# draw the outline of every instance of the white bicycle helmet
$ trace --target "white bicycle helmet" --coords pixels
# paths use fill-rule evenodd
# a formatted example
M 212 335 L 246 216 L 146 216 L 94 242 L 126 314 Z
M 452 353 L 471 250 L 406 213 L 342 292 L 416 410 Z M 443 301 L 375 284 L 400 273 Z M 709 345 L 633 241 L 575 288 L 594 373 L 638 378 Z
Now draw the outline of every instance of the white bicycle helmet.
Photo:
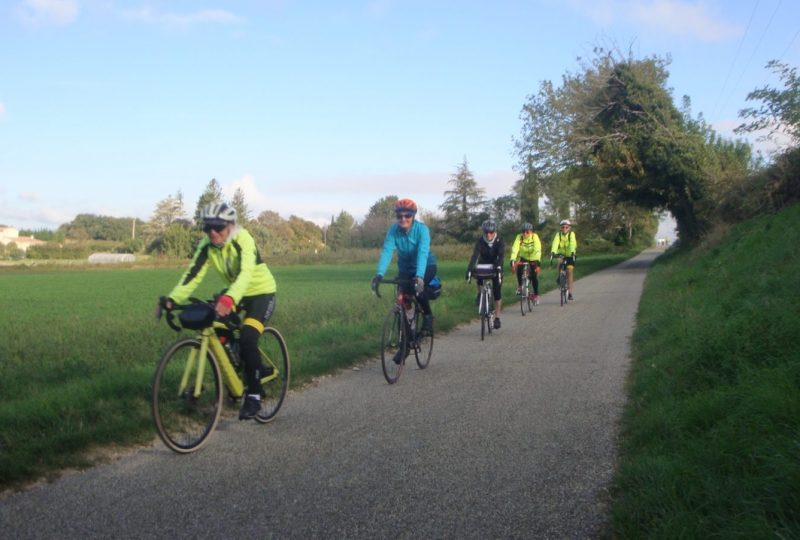
M 206 225 L 222 225 L 236 222 L 237 214 L 235 209 L 226 203 L 215 202 L 209 204 L 204 207 L 201 213 L 201 218 Z
M 562 226 L 564 225 L 571 226 L 571 222 L 569 220 L 565 219 L 560 222 L 561 227 Z

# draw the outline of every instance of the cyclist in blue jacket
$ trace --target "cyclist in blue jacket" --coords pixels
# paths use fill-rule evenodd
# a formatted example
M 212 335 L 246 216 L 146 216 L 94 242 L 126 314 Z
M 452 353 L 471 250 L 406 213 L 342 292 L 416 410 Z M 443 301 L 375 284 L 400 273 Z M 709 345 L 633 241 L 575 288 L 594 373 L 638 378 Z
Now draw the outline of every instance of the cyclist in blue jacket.
M 430 231 L 427 225 L 415 219 L 418 207 L 412 199 L 404 198 L 397 201 L 395 207 L 397 222 L 391 225 L 386 234 L 376 272 L 370 284 L 374 292 L 388 268 L 395 250 L 397 251 L 398 279 L 413 279 L 413 285 L 401 286 L 403 292 L 416 294 L 424 316 L 422 332 L 432 332 L 433 324 L 433 316 L 429 300 L 437 299 L 441 291 L 441 284 L 437 274 L 436 256 L 430 251 Z

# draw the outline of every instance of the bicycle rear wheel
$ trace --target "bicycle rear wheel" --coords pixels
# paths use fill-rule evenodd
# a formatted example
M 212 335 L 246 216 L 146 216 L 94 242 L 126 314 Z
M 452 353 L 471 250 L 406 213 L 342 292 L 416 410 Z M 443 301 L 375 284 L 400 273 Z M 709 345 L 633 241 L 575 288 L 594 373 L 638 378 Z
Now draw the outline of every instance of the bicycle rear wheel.
M 218 363 L 209 350 L 205 358 L 200 358 L 200 341 L 195 338 L 186 338 L 175 342 L 163 355 L 156 368 L 151 387 L 151 397 L 152 415 L 158 434 L 167 447 L 178 453 L 189 453 L 200 449 L 206 442 L 216 426 L 221 412 L 223 395 L 221 378 Z
M 429 363 L 432 352 L 434 337 L 433 332 L 433 328 L 428 332 L 423 330 L 423 325 L 424 315 L 419 311 L 416 312 L 416 323 L 415 328 L 417 329 L 416 342 L 416 346 L 414 352 L 417 364 L 420 369 L 425 369 Z
M 483 342 L 488 322 L 488 299 L 486 293 L 482 290 L 480 297 L 480 308 L 479 312 L 481 321 L 481 339 Z
M 290 365 L 287 345 L 282 335 L 274 328 L 266 326 L 259 339 L 258 345 L 263 365 L 272 367 L 273 374 L 262 379 L 262 392 L 261 409 L 254 418 L 261 423 L 266 423 L 272 420 L 282 406 L 288 389 L 290 376 Z
M 526 310 L 530 312 L 529 293 L 529 289 L 528 285 L 527 280 L 523 280 L 523 284 L 521 288 L 520 301 L 520 309 L 522 316 L 525 316 Z
M 404 365 L 407 352 L 408 342 L 405 335 L 404 323 L 403 319 L 405 316 L 397 306 L 394 306 L 387 315 L 383 327 L 381 346 L 381 357 L 382 369 L 386 380 L 389 384 L 393 384 L 399 379 Z

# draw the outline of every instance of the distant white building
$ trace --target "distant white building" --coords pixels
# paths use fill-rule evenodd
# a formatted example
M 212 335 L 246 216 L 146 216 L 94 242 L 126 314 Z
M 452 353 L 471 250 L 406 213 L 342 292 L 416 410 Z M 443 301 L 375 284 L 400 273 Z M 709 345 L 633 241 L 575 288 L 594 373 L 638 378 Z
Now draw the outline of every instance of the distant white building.
M 13 242 L 20 249 L 25 252 L 30 246 L 44 244 L 45 242 L 34 238 L 33 236 L 19 236 L 19 231 L 12 227 L 0 226 L 0 244 L 7 245 Z

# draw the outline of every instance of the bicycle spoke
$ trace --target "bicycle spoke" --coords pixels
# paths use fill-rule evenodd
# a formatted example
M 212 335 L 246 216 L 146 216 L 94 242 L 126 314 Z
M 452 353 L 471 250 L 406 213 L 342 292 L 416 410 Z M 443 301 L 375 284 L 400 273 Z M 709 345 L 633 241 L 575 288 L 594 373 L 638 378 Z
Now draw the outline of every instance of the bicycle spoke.
M 381 359 L 382 367 L 385 378 L 389 384 L 395 383 L 399 378 L 403 368 L 407 351 L 407 345 L 404 338 L 405 334 L 403 326 L 403 319 L 405 316 L 396 305 L 390 311 L 387 315 L 384 322 L 381 345 Z
M 267 327 L 260 337 L 258 345 L 262 360 L 264 366 L 272 368 L 272 374 L 261 379 L 262 389 L 261 411 L 254 418 L 261 423 L 267 423 L 273 419 L 283 404 L 289 386 L 290 374 L 290 366 L 288 350 L 284 338 L 275 328 Z
M 414 352 L 417 364 L 420 369 L 425 369 L 429 363 L 432 352 L 434 336 L 433 335 L 433 329 L 429 332 L 422 329 L 424 317 L 418 310 L 416 318 L 416 325 L 417 333 L 415 343 L 416 344 Z
M 205 442 L 217 424 L 222 404 L 222 387 L 219 369 L 210 353 L 203 359 L 199 358 L 200 342 L 196 339 L 185 339 L 177 342 L 166 352 L 158 364 L 152 385 L 152 413 L 158 434 L 168 447 L 179 453 L 187 453 L 199 449 Z

